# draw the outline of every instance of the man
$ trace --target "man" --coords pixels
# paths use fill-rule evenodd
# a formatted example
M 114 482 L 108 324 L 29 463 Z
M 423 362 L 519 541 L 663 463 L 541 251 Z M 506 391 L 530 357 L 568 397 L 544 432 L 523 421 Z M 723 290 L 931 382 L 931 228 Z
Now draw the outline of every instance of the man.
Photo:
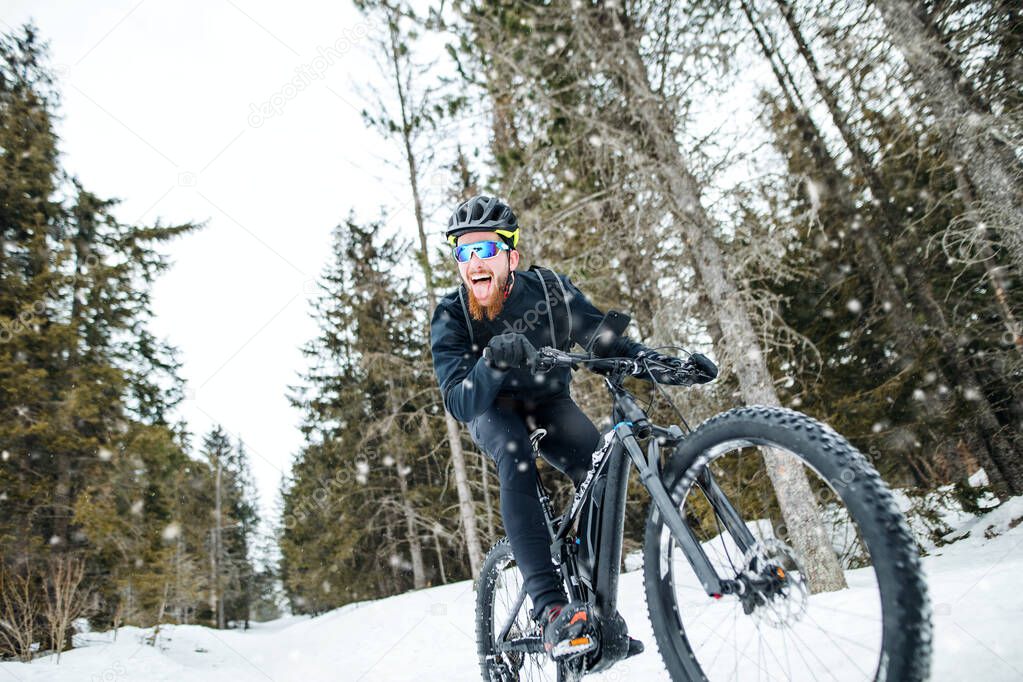
M 593 648 L 594 644 L 571 645 L 589 626 L 585 604 L 568 603 L 559 574 L 554 569 L 549 550 L 549 539 L 535 485 L 536 470 L 528 435 L 538 427 L 548 431 L 540 445 L 542 456 L 579 486 L 587 474 L 599 437 L 597 429 L 569 396 L 570 370 L 563 368 L 534 376 L 526 365 L 537 347 L 551 345 L 567 351 L 574 342 L 586 347 L 603 316 L 566 277 L 543 268 L 519 272 L 519 228 L 513 210 L 496 198 L 478 195 L 458 206 L 450 220 L 446 235 L 453 249 L 461 280 L 460 288 L 441 299 L 432 317 L 431 338 L 434 366 L 446 408 L 458 421 L 467 422 L 474 441 L 495 462 L 500 482 L 502 519 L 533 607 L 533 616 L 544 624 L 545 648 L 555 657 L 574 655 Z M 609 356 L 647 357 L 679 367 L 682 361 L 655 352 L 622 336 L 602 354 Z M 643 650 L 642 643 L 630 639 L 630 656 Z

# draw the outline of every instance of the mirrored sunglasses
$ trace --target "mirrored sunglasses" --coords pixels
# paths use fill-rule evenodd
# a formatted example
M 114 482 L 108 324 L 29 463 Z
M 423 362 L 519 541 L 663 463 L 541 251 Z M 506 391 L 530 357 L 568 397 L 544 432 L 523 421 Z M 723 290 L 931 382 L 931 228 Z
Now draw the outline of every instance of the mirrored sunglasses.
M 471 258 L 474 252 L 478 258 L 485 259 L 494 257 L 501 251 L 505 251 L 509 250 L 508 245 L 501 241 L 480 241 L 477 242 L 459 245 L 453 248 L 453 252 L 455 259 L 459 262 L 468 262 Z

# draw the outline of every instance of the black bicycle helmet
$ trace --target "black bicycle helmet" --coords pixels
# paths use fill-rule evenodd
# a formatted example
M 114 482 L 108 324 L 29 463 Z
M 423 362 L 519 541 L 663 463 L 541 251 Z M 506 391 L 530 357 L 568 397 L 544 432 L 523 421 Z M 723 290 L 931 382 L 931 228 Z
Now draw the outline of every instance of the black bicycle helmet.
M 458 236 L 467 232 L 480 231 L 495 231 L 510 248 L 516 248 L 519 237 L 519 228 L 515 214 L 509 206 L 497 198 L 484 195 L 476 195 L 458 206 L 449 220 L 445 237 L 452 246 L 456 245 Z

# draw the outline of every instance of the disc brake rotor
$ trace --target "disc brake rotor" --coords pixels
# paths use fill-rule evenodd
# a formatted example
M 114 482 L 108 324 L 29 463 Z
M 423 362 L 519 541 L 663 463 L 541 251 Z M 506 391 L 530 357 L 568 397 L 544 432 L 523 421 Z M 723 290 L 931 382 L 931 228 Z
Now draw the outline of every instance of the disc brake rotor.
M 740 579 L 746 587 L 746 592 L 740 596 L 746 610 L 758 624 L 762 623 L 777 628 L 790 625 L 801 620 L 807 609 L 808 593 L 801 564 L 794 550 L 782 541 L 772 538 L 757 543 L 744 553 L 742 573 Z

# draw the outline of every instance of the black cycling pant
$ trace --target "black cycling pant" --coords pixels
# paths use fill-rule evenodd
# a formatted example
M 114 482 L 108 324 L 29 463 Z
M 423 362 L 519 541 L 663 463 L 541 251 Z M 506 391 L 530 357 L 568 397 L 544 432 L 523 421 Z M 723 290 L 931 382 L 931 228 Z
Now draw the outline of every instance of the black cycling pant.
M 560 576 L 554 567 L 550 550 L 550 540 L 536 488 L 537 470 L 528 434 L 536 428 L 547 429 L 547 434 L 540 443 L 540 453 L 546 461 L 571 478 L 577 487 L 582 483 L 591 465 L 591 455 L 596 449 L 600 437 L 596 427 L 566 392 L 563 396 L 539 402 L 525 401 L 499 397 L 487 410 L 469 423 L 472 438 L 482 450 L 496 462 L 500 485 L 502 519 L 536 616 L 550 603 L 567 600 Z

